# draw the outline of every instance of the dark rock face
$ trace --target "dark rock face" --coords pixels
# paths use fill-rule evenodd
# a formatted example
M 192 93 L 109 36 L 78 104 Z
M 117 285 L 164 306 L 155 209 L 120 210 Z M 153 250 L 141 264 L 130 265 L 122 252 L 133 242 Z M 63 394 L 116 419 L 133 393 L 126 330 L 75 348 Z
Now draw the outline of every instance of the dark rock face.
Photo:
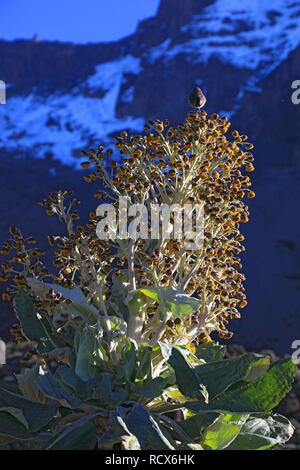
M 300 293 L 298 289 L 300 273 L 298 202 L 300 195 L 300 105 L 293 105 L 291 83 L 299 78 L 300 42 L 300 1 L 278 0 L 273 5 L 261 4 L 261 9 L 255 10 L 253 0 L 231 0 L 227 6 L 220 0 L 161 0 L 157 15 L 140 23 L 135 34 L 114 43 L 78 45 L 55 42 L 18 41 L 11 42 L 0 41 L 0 78 L 8 84 L 6 106 L 0 106 L 0 181 L 2 189 L 0 231 L 0 241 L 6 237 L 6 228 L 10 223 L 23 227 L 26 234 L 31 233 L 45 244 L 46 233 L 58 230 L 51 220 L 41 224 L 42 211 L 33 203 L 55 188 L 73 187 L 83 200 L 82 212 L 87 214 L 94 203 L 91 192 L 81 181 L 81 174 L 64 164 L 77 163 L 79 149 L 97 145 L 101 141 L 108 143 L 119 130 L 139 131 L 147 118 L 168 118 L 176 124 L 182 120 L 188 110 L 187 96 L 195 84 L 200 85 L 207 97 L 206 110 L 230 114 L 233 126 L 248 134 L 256 149 L 255 190 L 258 196 L 250 205 L 252 220 L 244 230 L 247 237 L 247 251 L 244 258 L 249 304 L 241 321 L 231 323 L 238 340 L 253 349 L 273 348 L 279 352 L 291 352 L 290 347 L 300 330 Z M 1 305 L 5 327 L 10 322 L 11 313 L 5 314 L 6 306 Z
M 48 95 L 54 92 L 65 92 L 70 91 L 73 87 L 78 86 L 83 78 L 92 74 L 95 66 L 100 62 L 112 59 L 118 50 L 115 44 L 95 45 L 84 46 L 71 44 L 64 44 L 56 42 L 39 42 L 20 40 L 12 42 L 0 41 L 1 61 L 0 71 L 2 80 L 12 85 L 7 96 L 24 95 L 34 92 L 41 95 Z
M 288 57 L 284 62 L 262 81 L 260 85 L 262 92 L 258 93 L 246 93 L 241 102 L 241 109 L 235 118 L 242 127 L 244 131 L 248 128 L 248 134 L 251 129 L 251 137 L 255 138 L 258 155 L 255 166 L 259 169 L 259 173 L 267 173 L 277 169 L 278 171 L 286 169 L 300 168 L 299 144 L 300 128 L 300 106 L 293 104 L 291 97 L 293 92 L 292 84 L 295 80 L 299 80 L 300 46 L 288 55 Z
M 195 83 L 202 82 L 207 98 L 207 104 L 205 108 L 209 113 L 216 109 L 230 109 L 235 98 L 237 90 L 244 77 L 247 78 L 247 71 L 240 70 L 237 78 L 233 80 L 236 70 L 231 64 L 223 64 L 218 60 L 214 58 L 210 59 L 207 64 L 195 64 L 186 62 L 186 58 L 182 55 L 175 60 L 167 64 L 159 61 L 144 69 L 144 73 L 138 76 L 134 76 L 134 100 L 130 103 L 118 103 L 117 111 L 119 116 L 124 116 L 129 114 L 133 116 L 140 116 L 147 112 L 147 117 L 154 119 L 169 117 L 173 122 L 177 123 L 183 119 L 189 109 L 187 98 Z M 222 81 L 222 94 L 221 91 L 220 76 L 224 77 L 224 81 Z
M 213 0 L 161 0 L 161 2 L 157 14 L 157 20 L 164 23 L 165 27 L 165 33 L 169 34 L 176 33 L 181 25 L 188 23 L 192 19 L 193 15 L 200 14 L 207 5 L 213 4 Z
M 291 353 L 291 343 L 299 337 L 300 325 L 300 225 L 298 216 L 300 195 L 299 151 L 300 147 L 300 105 L 293 104 L 291 98 L 292 92 L 291 83 L 298 78 L 300 51 L 298 47 L 288 58 L 261 83 L 262 93 L 246 94 L 241 103 L 241 108 L 234 120 L 243 131 L 248 132 L 255 142 L 256 170 L 254 175 L 256 198 L 251 206 L 251 223 L 244 229 L 247 240 L 247 250 L 244 257 L 244 267 L 247 277 L 247 286 L 249 305 L 246 313 L 237 327 L 237 339 L 241 339 L 248 347 L 272 347 L 281 352 Z

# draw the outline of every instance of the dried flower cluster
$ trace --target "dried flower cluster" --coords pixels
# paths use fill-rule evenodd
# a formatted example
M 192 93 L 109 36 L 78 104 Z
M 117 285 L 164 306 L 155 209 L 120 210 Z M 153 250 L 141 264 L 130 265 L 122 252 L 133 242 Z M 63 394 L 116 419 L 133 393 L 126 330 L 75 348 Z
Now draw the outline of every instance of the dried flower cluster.
M 39 314 L 50 319 L 59 306 L 62 313 L 53 326 L 57 335 L 72 327 L 80 326 L 81 316 L 69 316 L 67 305 L 73 302 L 54 289 L 38 290 L 31 279 L 55 283 L 66 288 L 80 287 L 87 300 L 100 313 L 105 335 L 112 326 L 108 320 L 111 313 L 128 323 L 127 335 L 137 341 L 153 344 L 159 339 L 176 345 L 208 341 L 211 331 L 217 331 L 222 338 L 230 338 L 232 334 L 228 329 L 229 320 L 240 316 L 239 312 L 247 303 L 243 285 L 244 275 L 240 273 L 241 265 L 239 254 L 244 250 L 242 243 L 244 239 L 240 232 L 240 224 L 248 221 L 249 211 L 243 199 L 255 197 L 248 174 L 254 171 L 252 149 L 247 137 L 234 130 L 227 138 L 230 125 L 228 119 L 215 114 L 209 117 L 203 111 L 190 113 L 184 122 L 176 128 L 171 127 L 167 120 L 146 123 L 144 135 L 128 135 L 123 131 L 116 139 L 116 147 L 123 157 L 120 164 L 113 157 L 113 150 L 101 147 L 85 152 L 88 158 L 81 166 L 89 171 L 84 177 L 86 182 L 93 183 L 100 179 L 102 188 L 94 193 L 97 200 L 110 200 L 117 207 L 118 197 L 126 195 L 130 204 L 200 204 L 204 209 L 204 245 L 190 252 L 185 249 L 184 242 L 162 237 L 157 240 L 99 240 L 96 234 L 97 217 L 95 212 L 90 212 L 88 224 L 81 225 L 76 211 L 77 199 L 70 199 L 72 192 L 67 191 L 50 194 L 49 198 L 41 201 L 49 216 L 56 215 L 66 224 L 66 235 L 49 237 L 50 246 L 55 246 L 55 274 L 49 273 L 40 259 L 43 253 L 34 247 L 35 241 L 31 238 L 24 240 L 19 230 L 11 228 L 12 239 L 4 243 L 1 254 L 14 252 L 11 260 L 3 264 L 0 281 L 6 282 L 11 277 L 12 284 L 3 295 L 3 300 L 9 300 L 18 289 L 26 289 L 34 297 Z M 198 299 L 199 307 L 189 315 L 177 316 L 168 310 L 161 314 L 158 298 L 143 296 L 141 289 L 168 289 Z M 142 301 L 133 321 L 128 318 L 129 292 L 139 291 Z

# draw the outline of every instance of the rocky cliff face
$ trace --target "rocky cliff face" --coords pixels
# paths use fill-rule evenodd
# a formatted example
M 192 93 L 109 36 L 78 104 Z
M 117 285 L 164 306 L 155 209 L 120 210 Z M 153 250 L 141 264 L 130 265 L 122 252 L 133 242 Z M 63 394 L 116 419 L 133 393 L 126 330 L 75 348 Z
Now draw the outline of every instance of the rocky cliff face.
M 300 273 L 299 246 L 299 223 L 296 216 L 299 191 L 299 120 L 300 107 L 291 103 L 291 82 L 299 78 L 300 38 L 300 0 L 275 0 L 271 3 L 247 0 L 161 0 L 157 15 L 140 23 L 135 34 L 114 43 L 80 45 L 30 41 L 0 42 L 0 78 L 8 84 L 6 106 L 0 106 L 0 137 L 2 197 L 0 227 L 2 240 L 8 223 L 23 225 L 28 232 L 35 228 L 35 236 L 44 235 L 33 219 L 32 202 L 57 186 L 79 186 L 80 174 L 72 168 L 78 166 L 80 149 L 100 142 L 109 143 L 115 133 L 122 129 L 140 131 L 146 119 L 168 117 L 177 124 L 188 110 L 186 96 L 196 82 L 206 91 L 208 112 L 217 111 L 230 116 L 234 126 L 247 133 L 256 145 L 257 171 L 255 175 L 257 198 L 252 205 L 252 222 L 246 230 L 248 235 L 248 249 L 244 262 L 248 277 L 249 308 L 243 319 L 234 325 L 239 340 L 254 348 L 269 347 L 288 352 L 296 331 L 300 329 L 300 293 L 297 289 L 297 277 Z M 87 195 L 83 193 L 83 211 L 87 203 Z

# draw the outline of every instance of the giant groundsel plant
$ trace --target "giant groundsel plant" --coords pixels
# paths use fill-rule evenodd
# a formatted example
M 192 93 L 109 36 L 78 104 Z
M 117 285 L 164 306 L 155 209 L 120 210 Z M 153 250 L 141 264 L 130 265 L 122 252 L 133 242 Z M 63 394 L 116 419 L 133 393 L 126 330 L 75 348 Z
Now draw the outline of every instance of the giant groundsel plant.
M 55 248 L 54 266 L 50 273 L 42 261 L 43 252 L 35 247 L 35 239 L 23 237 L 19 229 L 10 227 L 12 238 L 4 243 L 1 252 L 13 257 L 2 265 L 1 282 L 10 281 L 2 300 L 13 301 L 20 325 L 14 327 L 13 334 L 18 342 L 30 342 L 35 359 L 33 366 L 24 369 L 13 382 L 0 382 L 0 445 L 9 446 L 16 441 L 46 449 L 247 449 L 268 449 L 286 442 L 294 431 L 288 419 L 272 412 L 291 387 L 296 367 L 288 358 L 270 365 L 269 359 L 252 353 L 229 359 L 224 359 L 224 348 L 211 340 L 213 331 L 226 340 L 233 334 L 227 329 L 230 319 L 239 317 L 246 300 L 239 256 L 243 249 L 240 225 L 248 220 L 249 212 L 243 198 L 254 198 L 250 178 L 245 173 L 253 171 L 252 145 L 245 136 L 234 130 L 228 138 L 230 121 L 215 114 L 210 117 L 204 112 L 189 113 L 185 122 L 174 129 L 166 120 L 147 123 L 144 135 L 128 135 L 124 131 L 116 139 L 116 147 L 123 157 L 121 162 L 114 160 L 111 149 L 88 150 L 82 166 L 88 170 L 83 179 L 94 185 L 99 178 L 103 189 L 95 191 L 95 197 L 117 209 L 119 197 L 125 197 L 128 205 L 141 204 L 150 209 L 151 204 L 170 206 L 196 204 L 204 210 L 203 243 L 187 251 L 184 240 L 162 234 L 155 238 L 126 238 L 102 239 L 97 236 L 98 211 L 90 212 L 88 223 L 82 224 L 75 208 L 80 202 L 72 197 L 72 191 L 58 191 L 41 202 L 49 216 L 57 215 L 65 226 L 64 235 L 49 235 L 49 244 Z

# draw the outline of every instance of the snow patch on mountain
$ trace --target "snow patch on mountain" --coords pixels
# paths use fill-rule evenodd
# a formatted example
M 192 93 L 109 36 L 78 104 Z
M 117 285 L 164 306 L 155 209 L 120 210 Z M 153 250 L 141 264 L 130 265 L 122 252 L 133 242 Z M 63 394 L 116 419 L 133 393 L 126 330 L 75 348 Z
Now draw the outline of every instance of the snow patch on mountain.
M 243 68 L 252 70 L 272 64 L 274 68 L 286 58 L 290 52 L 300 44 L 300 2 L 293 0 L 249 0 L 217 0 L 212 4 L 205 8 L 201 15 L 194 16 L 192 21 L 182 27 L 182 32 L 186 33 L 189 38 L 186 42 L 173 45 L 165 41 L 159 46 L 149 51 L 149 60 L 159 60 L 163 55 L 166 60 L 171 60 L 179 54 L 186 54 L 192 62 L 206 62 L 215 55 L 225 62 L 239 68 Z
M 44 98 L 38 96 L 33 93 L 27 96 L 18 96 L 10 98 L 5 106 L 0 106 L 0 145 L 11 151 L 32 151 L 36 157 L 43 158 L 46 152 L 51 152 L 54 158 L 60 160 L 64 163 L 78 166 L 81 160 L 78 156 L 80 151 L 97 140 L 106 143 L 111 141 L 110 135 L 124 129 L 140 130 L 144 123 L 144 118 L 133 118 L 129 116 L 120 119 L 116 114 L 116 107 L 121 87 L 129 74 L 138 74 L 141 70 L 139 58 L 129 55 L 118 60 L 104 63 L 97 66 L 94 74 L 78 87 L 67 94 L 57 94 Z
M 216 57 L 225 64 L 229 64 L 238 69 L 249 70 L 248 78 L 242 85 L 236 96 L 236 100 L 231 109 L 224 112 L 232 114 L 238 110 L 240 101 L 245 91 L 260 93 L 259 83 L 287 58 L 290 53 L 300 45 L 300 2 L 293 0 L 244 0 L 217 0 L 204 9 L 200 15 L 195 15 L 192 21 L 180 28 L 185 40 L 174 44 L 170 40 L 166 40 L 148 52 L 148 61 L 152 63 L 161 60 L 168 62 L 173 60 L 179 55 L 184 55 L 189 62 L 206 64 L 211 58 Z
M 156 61 L 161 59 L 163 57 L 169 58 L 168 54 L 169 54 L 171 44 L 171 40 L 172 39 L 168 38 L 167 39 L 157 46 L 150 49 L 146 56 L 149 62 L 152 63 L 156 62 Z

